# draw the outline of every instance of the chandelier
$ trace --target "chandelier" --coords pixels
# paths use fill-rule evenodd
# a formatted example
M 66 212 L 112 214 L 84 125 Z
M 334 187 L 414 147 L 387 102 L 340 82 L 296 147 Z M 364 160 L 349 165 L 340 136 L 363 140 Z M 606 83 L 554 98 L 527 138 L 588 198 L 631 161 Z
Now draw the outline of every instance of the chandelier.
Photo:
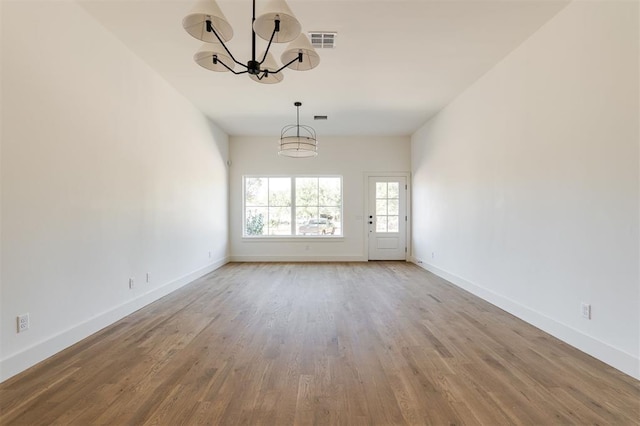
M 269 84 L 277 83 L 283 80 L 282 70 L 286 68 L 301 71 L 313 69 L 319 64 L 320 58 L 305 34 L 301 32 L 301 26 L 284 0 L 268 0 L 260 14 L 256 19 L 256 1 L 253 0 L 251 59 L 244 63 L 237 60 L 226 45 L 233 35 L 233 29 L 215 0 L 199 0 L 191 11 L 183 20 L 183 28 L 195 38 L 205 42 L 194 56 L 195 62 L 207 69 L 221 72 L 230 71 L 234 74 L 248 74 L 250 78 L 257 82 Z M 273 43 L 285 43 L 290 42 L 280 58 L 283 65 L 278 67 L 269 49 Z M 258 56 L 256 52 L 256 35 L 268 42 L 266 49 Z M 241 67 L 240 72 L 234 69 L 237 64 Z
M 299 107 L 303 104 L 300 102 L 295 102 L 294 105 L 297 110 L 297 121 L 295 125 L 288 125 L 283 128 L 281 132 L 279 150 L 278 154 L 282 156 L 297 158 L 312 157 L 317 155 L 317 140 L 315 130 L 309 126 L 299 124 Z

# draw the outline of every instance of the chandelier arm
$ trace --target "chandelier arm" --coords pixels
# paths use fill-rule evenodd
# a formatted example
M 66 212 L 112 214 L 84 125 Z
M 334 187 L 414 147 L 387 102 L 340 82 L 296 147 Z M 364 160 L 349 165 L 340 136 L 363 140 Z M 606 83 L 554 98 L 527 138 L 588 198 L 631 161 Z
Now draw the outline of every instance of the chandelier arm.
M 262 75 L 256 75 L 259 81 L 266 77 L 270 74 L 270 71 L 268 70 L 261 70 Z
M 302 52 L 299 52 L 297 57 L 293 59 L 289 62 L 286 64 L 285 64 L 277 70 L 271 73 L 276 73 L 280 72 L 285 68 L 297 61 L 300 62 L 304 61 L 303 60 L 303 56 Z
M 280 21 L 279 19 L 275 19 L 274 24 L 274 29 L 271 36 L 268 44 L 263 57 L 262 60 L 258 63 L 261 65 L 266 59 L 269 50 L 275 35 L 279 30 L 280 28 Z
M 238 72 L 234 70 L 227 65 L 221 60 L 217 58 L 214 58 L 214 64 L 218 63 L 224 66 L 227 70 L 232 72 L 233 74 L 238 75 L 248 73 L 248 69 L 240 72 Z
M 207 32 L 212 32 L 216 37 L 230 57 L 235 63 L 242 66 L 248 69 L 247 65 L 242 63 L 235 59 L 234 55 L 231 53 L 222 39 L 216 31 L 212 24 L 210 20 L 207 20 L 206 23 L 207 29 L 206 27 Z

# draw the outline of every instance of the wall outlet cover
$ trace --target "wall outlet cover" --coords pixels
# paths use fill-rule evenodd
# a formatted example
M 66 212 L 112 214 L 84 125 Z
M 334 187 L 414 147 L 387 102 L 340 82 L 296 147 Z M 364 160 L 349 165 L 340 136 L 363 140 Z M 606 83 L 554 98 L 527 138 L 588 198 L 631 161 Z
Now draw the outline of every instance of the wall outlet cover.
M 582 303 L 581 305 L 582 313 L 582 317 L 586 319 L 591 319 L 591 305 L 586 303 Z
M 30 324 L 29 315 L 27 312 L 26 314 L 18 315 L 17 320 L 17 332 L 20 333 L 25 331 L 29 329 Z

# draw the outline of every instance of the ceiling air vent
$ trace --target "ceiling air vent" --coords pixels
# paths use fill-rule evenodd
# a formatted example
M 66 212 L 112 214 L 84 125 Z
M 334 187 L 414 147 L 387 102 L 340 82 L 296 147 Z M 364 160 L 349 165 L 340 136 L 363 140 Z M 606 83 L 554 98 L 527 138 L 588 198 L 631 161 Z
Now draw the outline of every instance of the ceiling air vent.
M 326 115 L 314 115 L 314 120 L 327 120 L 328 118 L 328 116 Z
M 312 44 L 314 48 L 330 49 L 335 48 L 335 41 L 337 34 L 336 32 L 309 32 L 310 39 Z

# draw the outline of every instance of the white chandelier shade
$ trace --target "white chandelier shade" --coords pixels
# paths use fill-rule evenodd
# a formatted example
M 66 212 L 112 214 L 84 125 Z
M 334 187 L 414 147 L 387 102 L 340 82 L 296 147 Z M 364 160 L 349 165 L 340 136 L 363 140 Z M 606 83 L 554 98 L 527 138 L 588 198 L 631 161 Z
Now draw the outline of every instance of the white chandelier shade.
M 207 20 L 210 20 L 213 27 L 223 41 L 229 41 L 233 36 L 233 30 L 231 26 L 217 3 L 213 0 L 198 0 L 188 15 L 183 20 L 183 27 L 188 33 L 197 39 L 209 43 L 219 41 L 214 33 L 207 30 Z
M 286 50 L 281 54 L 281 63 L 290 63 L 289 68 L 299 71 L 304 71 L 312 69 L 318 66 L 320 62 L 320 57 L 311 44 L 306 34 L 302 33 L 288 45 Z M 300 54 L 302 54 L 302 61 L 294 61 Z
M 271 39 L 276 19 L 280 19 L 279 29 L 273 37 L 273 43 L 285 43 L 293 40 L 301 33 L 301 25 L 289 7 L 284 0 L 269 0 L 261 10 L 253 24 L 253 28 L 256 34 L 263 39 L 268 41 Z
M 259 75 L 250 74 L 250 78 L 255 81 L 264 84 L 273 84 L 281 82 L 284 78 L 284 74 L 280 71 L 278 71 L 279 67 L 276 62 L 272 54 L 269 51 L 266 55 L 265 60 L 262 65 L 262 69 L 267 70 L 268 73 L 257 76 Z M 260 56 L 260 57 L 264 56 L 264 51 Z
M 235 64 L 225 51 L 222 45 L 218 41 L 211 43 L 204 43 L 194 56 L 194 61 L 203 67 L 209 70 L 219 72 L 225 72 L 230 70 L 219 61 L 229 64 L 229 68 L 234 69 Z

